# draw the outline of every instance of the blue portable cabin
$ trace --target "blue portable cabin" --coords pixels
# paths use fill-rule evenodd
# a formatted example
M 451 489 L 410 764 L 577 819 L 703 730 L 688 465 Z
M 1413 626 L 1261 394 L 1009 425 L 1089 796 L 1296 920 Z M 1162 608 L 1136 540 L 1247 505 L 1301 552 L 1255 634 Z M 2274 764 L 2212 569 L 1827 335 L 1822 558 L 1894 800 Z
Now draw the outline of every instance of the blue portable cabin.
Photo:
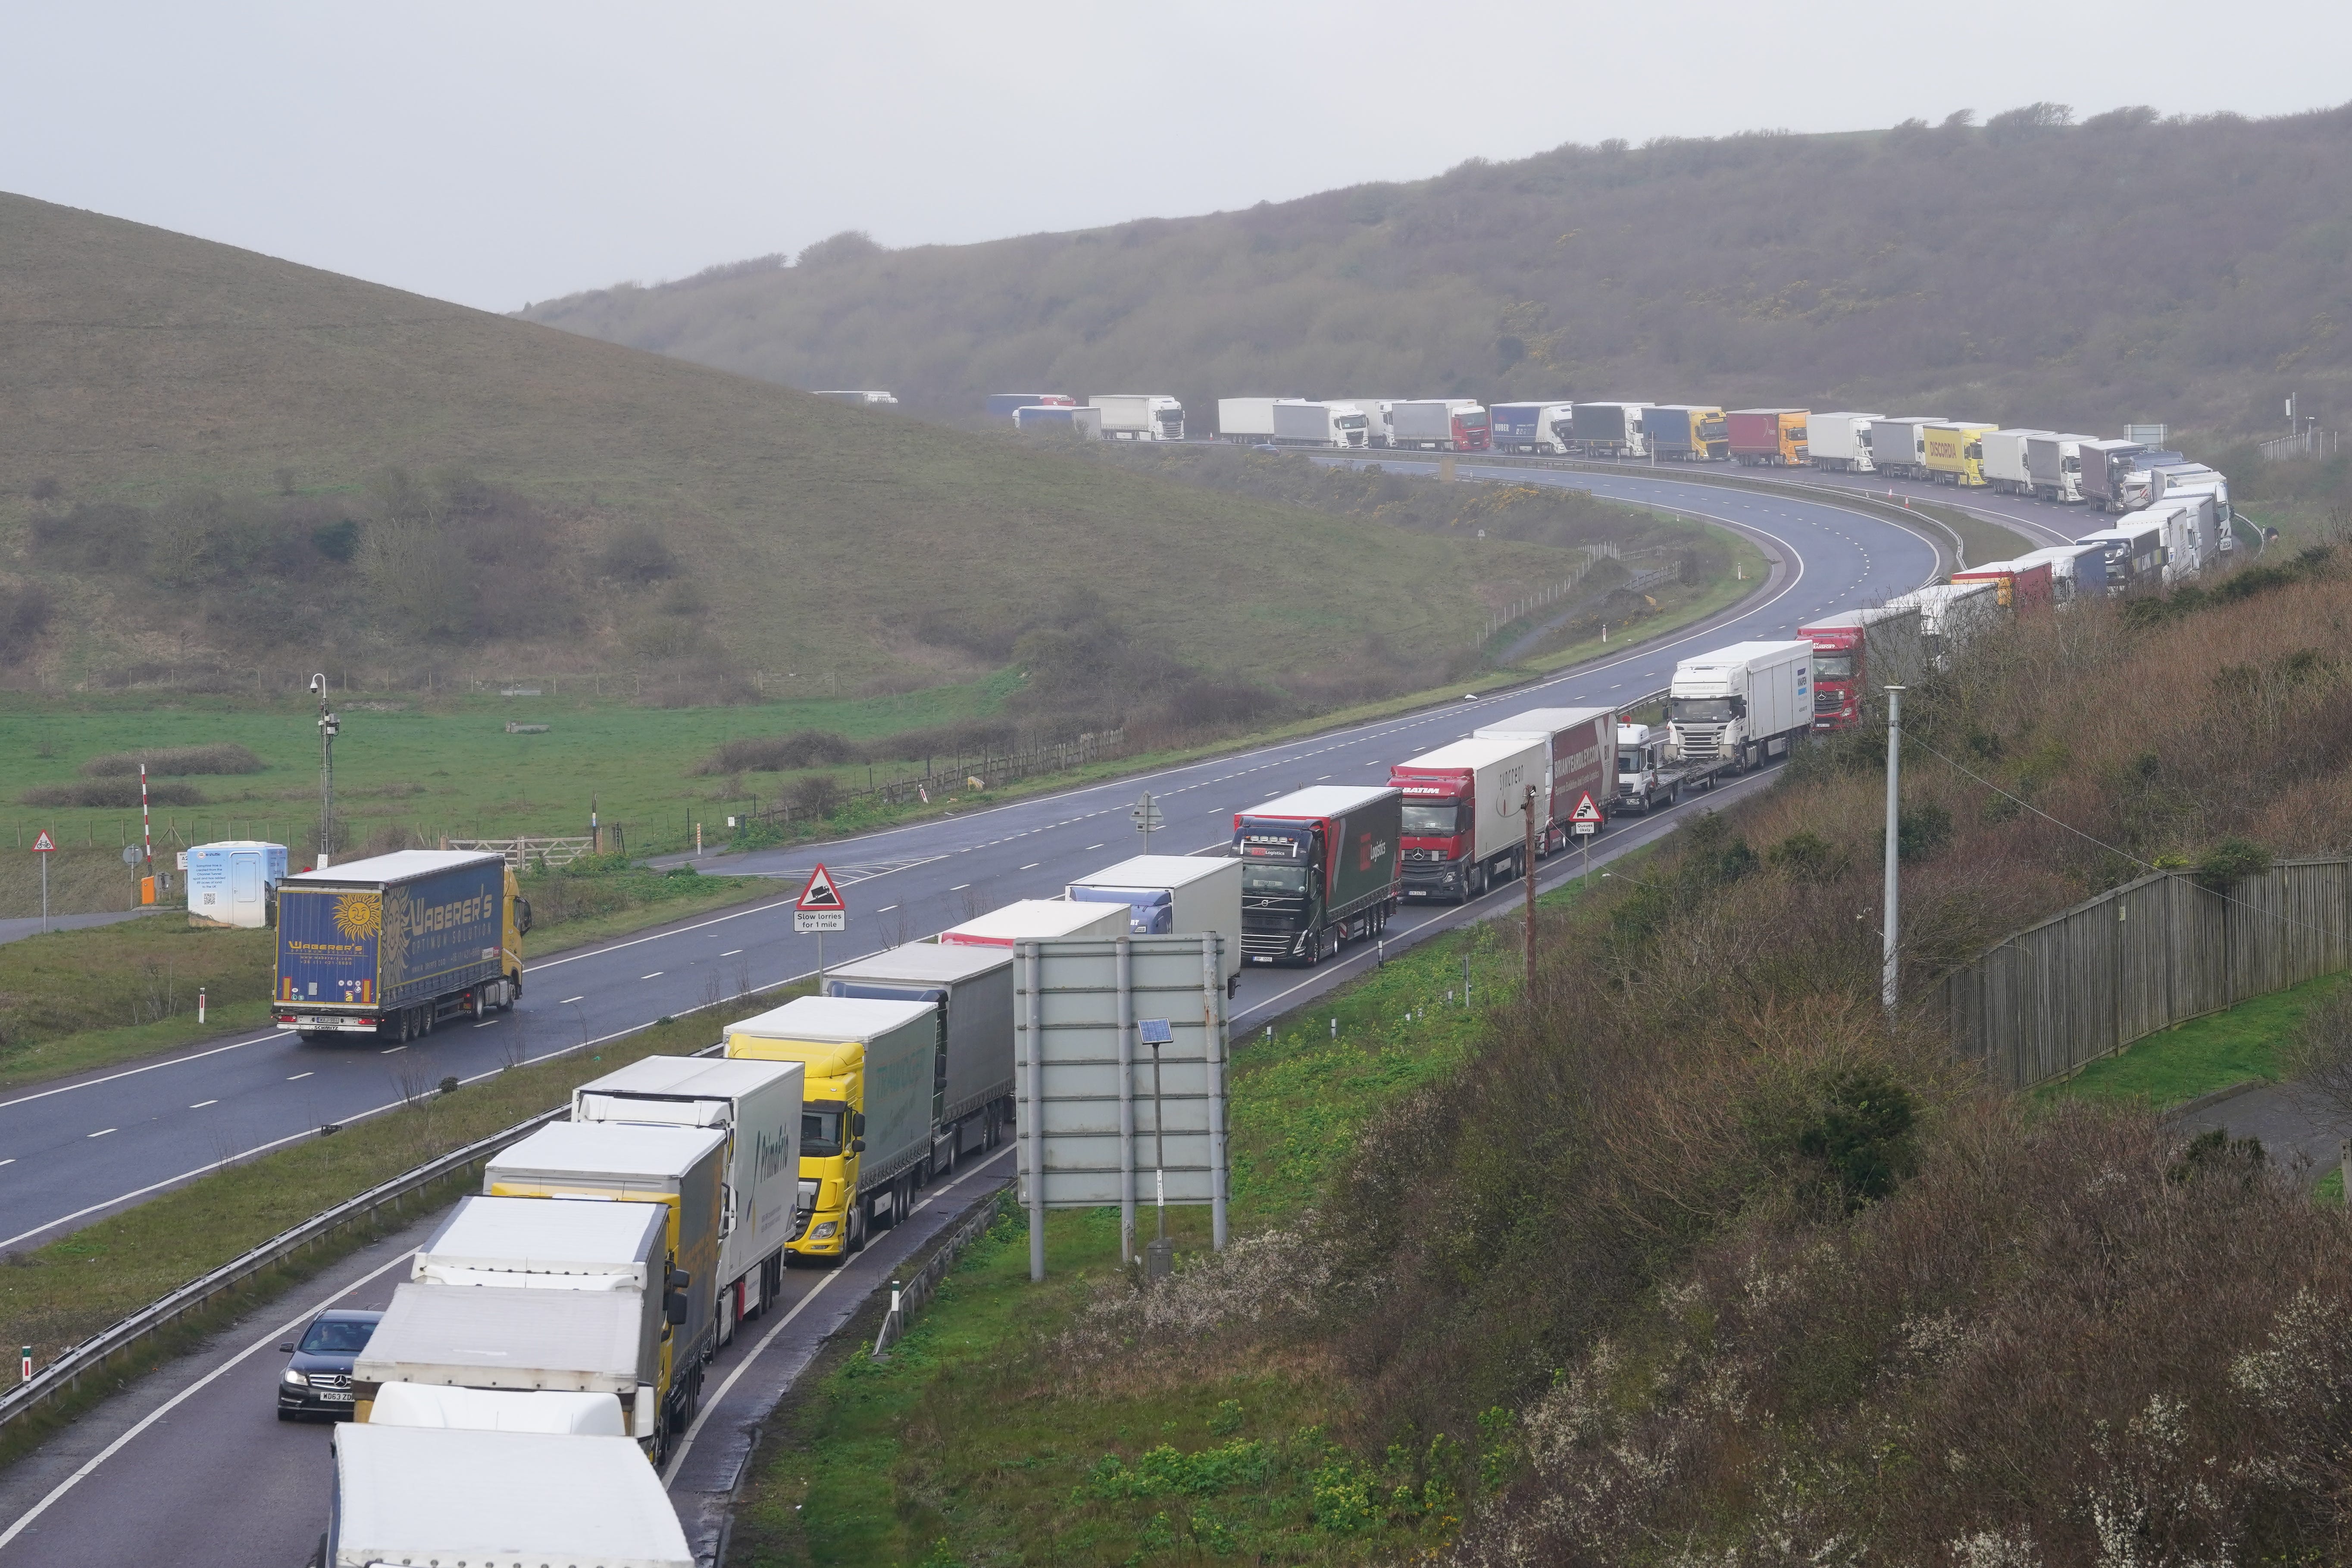
M 260 841 L 224 841 L 192 847 L 186 853 L 185 882 L 189 924 L 198 927 L 259 928 L 268 924 L 274 891 L 288 875 L 289 853 L 285 845 Z

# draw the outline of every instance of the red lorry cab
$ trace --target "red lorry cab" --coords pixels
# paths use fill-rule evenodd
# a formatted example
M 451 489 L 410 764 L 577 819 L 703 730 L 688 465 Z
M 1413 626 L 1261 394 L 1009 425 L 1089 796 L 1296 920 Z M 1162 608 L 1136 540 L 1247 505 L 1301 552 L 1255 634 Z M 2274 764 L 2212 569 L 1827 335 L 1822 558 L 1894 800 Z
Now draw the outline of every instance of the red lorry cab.
M 1811 642 L 1815 652 L 1813 676 L 1815 710 L 1813 727 L 1816 731 L 1834 731 L 1852 727 L 1860 721 L 1866 628 L 1858 614 L 1848 614 L 1817 626 L 1798 627 L 1798 636 Z

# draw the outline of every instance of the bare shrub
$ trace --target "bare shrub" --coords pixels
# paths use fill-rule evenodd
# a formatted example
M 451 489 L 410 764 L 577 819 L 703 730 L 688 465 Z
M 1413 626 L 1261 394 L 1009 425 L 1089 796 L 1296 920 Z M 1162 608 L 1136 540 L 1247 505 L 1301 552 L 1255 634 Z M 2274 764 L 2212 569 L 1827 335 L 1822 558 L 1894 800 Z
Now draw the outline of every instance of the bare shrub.
M 597 555 L 595 564 L 598 575 L 632 585 L 644 585 L 676 576 L 680 567 L 677 556 L 658 532 L 647 527 L 627 529 L 615 535 Z
M 137 810 L 142 803 L 142 782 L 135 777 L 124 779 L 102 779 L 29 788 L 17 796 L 23 805 L 40 806 L 71 806 Z M 152 805 L 183 806 L 206 804 L 206 797 L 192 784 L 152 779 L 146 785 L 146 799 Z
M 780 736 L 739 738 L 726 742 L 692 769 L 695 776 L 728 775 L 745 771 L 778 772 L 840 765 L 861 760 L 860 747 L 851 740 L 835 731 L 803 729 Z
M 2299 1095 L 2315 1100 L 2338 1119 L 2352 1120 L 2352 988 L 2339 986 L 2310 1006 L 2280 1051 L 2280 1064 Z
M 107 753 L 88 760 L 78 770 L 84 777 L 102 778 L 135 775 L 143 762 L 151 775 L 247 774 L 266 771 L 267 764 L 247 747 L 230 742 L 202 745 L 155 749 L 151 751 Z

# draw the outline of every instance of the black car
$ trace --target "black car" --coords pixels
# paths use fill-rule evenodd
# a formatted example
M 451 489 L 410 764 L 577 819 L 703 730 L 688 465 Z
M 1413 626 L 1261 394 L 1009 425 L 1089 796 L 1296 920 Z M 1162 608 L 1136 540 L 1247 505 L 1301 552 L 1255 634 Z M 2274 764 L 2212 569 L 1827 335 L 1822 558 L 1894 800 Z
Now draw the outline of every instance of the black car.
M 278 1347 L 292 1357 L 281 1378 L 278 1394 L 278 1415 L 282 1421 L 310 1415 L 348 1419 L 353 1413 L 352 1374 L 356 1355 L 363 1350 L 383 1314 L 380 1311 L 331 1309 L 319 1313 L 297 1342 Z

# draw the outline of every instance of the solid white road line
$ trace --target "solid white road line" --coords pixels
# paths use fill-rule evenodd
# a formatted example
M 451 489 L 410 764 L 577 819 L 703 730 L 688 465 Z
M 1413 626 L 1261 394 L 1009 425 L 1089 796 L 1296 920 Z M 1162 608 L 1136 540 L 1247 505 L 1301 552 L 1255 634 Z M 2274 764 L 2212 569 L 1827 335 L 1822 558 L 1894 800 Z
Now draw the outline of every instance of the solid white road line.
M 846 1259 L 844 1266 L 820 1279 L 761 1339 L 708 1398 L 680 1442 L 662 1479 L 666 1488 L 674 1481 L 703 1426 L 738 1381 L 760 1360 L 772 1342 L 822 1291 L 844 1276 Z M 936 1199 L 1014 1152 L 1014 1146 L 1009 1146 L 935 1190 L 932 1194 L 909 1211 L 910 1215 L 929 1206 Z
M 139 1421 L 0 1532 L 0 1548 L 4 1548 L 44 1512 L 121 1450 L 183 1403 L 256 1353 L 278 1342 L 338 1299 L 370 1283 L 388 1271 L 407 1263 L 415 1255 L 411 1249 L 306 1309 L 279 1328 L 235 1354 Z

